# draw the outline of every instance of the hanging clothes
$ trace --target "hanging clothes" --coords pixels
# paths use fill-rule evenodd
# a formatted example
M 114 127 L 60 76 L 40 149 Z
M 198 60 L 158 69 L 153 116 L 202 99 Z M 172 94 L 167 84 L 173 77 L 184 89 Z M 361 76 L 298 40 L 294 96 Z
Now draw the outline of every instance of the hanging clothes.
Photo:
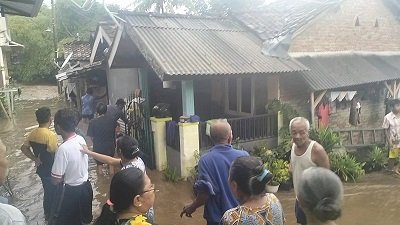
M 354 126 L 357 126 L 358 124 L 358 117 L 357 106 L 357 102 L 354 98 L 351 102 L 350 112 L 349 119 L 349 123 Z
M 328 127 L 329 123 L 330 107 L 331 106 L 327 103 L 321 103 L 318 108 L 318 116 L 319 120 L 318 127 L 320 128 L 324 128 Z
M 361 124 L 361 105 L 360 101 L 357 101 L 356 105 L 357 119 L 357 124 Z

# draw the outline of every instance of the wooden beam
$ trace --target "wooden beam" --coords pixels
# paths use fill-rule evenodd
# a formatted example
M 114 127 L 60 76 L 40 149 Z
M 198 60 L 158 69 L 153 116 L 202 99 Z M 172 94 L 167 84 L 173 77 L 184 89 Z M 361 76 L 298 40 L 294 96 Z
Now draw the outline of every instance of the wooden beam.
M 94 41 L 93 47 L 91 53 L 90 60 L 90 64 L 93 64 L 95 57 L 95 56 L 97 52 L 100 41 L 102 34 L 101 27 L 99 27 L 99 31 L 96 36 L 95 43 Z
M 315 121 L 314 123 L 315 117 L 314 119 L 315 115 L 315 107 L 314 92 L 311 92 L 310 101 L 311 117 L 311 121 L 310 121 L 312 128 L 315 128 Z
M 394 93 L 392 89 L 387 82 L 386 80 L 384 83 L 384 84 L 392 96 L 394 97 Z
M 110 69 L 111 68 L 114 60 L 114 58 L 117 52 L 118 47 L 122 37 L 123 30 L 123 26 L 119 26 L 121 27 L 118 27 L 117 33 L 116 33 L 113 44 L 110 47 L 111 52 L 110 53 L 108 61 L 108 65 Z
M 395 92 L 397 99 L 399 97 L 400 85 L 400 84 L 398 84 L 396 89 Z
M 320 103 L 327 91 L 328 90 L 325 90 L 321 93 L 320 94 L 317 98 L 314 103 L 314 107 L 315 107 Z
M 397 92 L 396 94 L 397 86 L 397 82 L 396 79 L 393 83 L 393 99 L 396 99 L 397 97 Z

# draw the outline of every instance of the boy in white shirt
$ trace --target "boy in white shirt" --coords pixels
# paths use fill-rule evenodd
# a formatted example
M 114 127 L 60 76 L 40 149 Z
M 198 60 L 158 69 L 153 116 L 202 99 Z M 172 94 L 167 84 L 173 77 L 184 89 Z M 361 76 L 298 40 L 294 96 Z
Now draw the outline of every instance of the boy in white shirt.
M 51 219 L 54 220 L 56 225 L 76 225 L 89 224 L 92 220 L 92 206 L 93 194 L 92 187 L 88 179 L 88 156 L 80 152 L 81 145 L 86 145 L 85 139 L 75 133 L 76 125 L 77 127 L 76 116 L 76 112 L 74 110 L 66 108 L 58 111 L 55 115 L 54 120 L 55 127 L 57 134 L 61 135 L 64 141 L 64 143 L 60 145 L 55 155 L 55 158 L 51 173 L 54 185 L 59 185 L 59 193 L 60 199 L 59 203 L 55 205 L 55 212 Z

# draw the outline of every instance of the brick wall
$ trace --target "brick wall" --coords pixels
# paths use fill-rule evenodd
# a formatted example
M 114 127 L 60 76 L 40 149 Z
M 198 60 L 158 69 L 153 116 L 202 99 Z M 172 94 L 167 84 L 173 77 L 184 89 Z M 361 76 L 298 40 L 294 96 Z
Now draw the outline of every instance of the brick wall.
M 302 78 L 295 75 L 282 76 L 280 79 L 280 97 L 281 101 L 289 104 L 298 111 L 299 115 L 308 118 L 311 116 L 310 109 L 310 91 Z M 361 124 L 356 127 L 358 128 L 377 128 L 381 127 L 383 119 L 385 115 L 385 110 L 384 97 L 380 95 L 379 100 L 374 100 L 367 97 L 360 100 L 362 106 L 361 117 Z M 336 107 L 336 112 L 331 112 L 329 125 L 333 128 L 337 128 L 341 129 L 355 127 L 349 124 L 350 107 L 350 103 L 349 101 L 346 107 Z M 383 89 L 384 85 L 373 85 L 371 86 L 362 86 L 358 88 L 360 90 L 372 88 Z M 357 88 L 353 89 L 349 89 L 349 91 L 356 90 Z M 317 117 L 314 119 L 317 125 Z
M 335 51 L 346 51 L 350 50 L 359 51 L 400 51 L 400 21 L 396 19 L 392 12 L 384 5 L 383 0 L 344 0 L 342 4 L 337 9 L 333 9 L 322 14 L 300 31 L 294 38 L 289 52 L 312 52 Z M 358 15 L 360 26 L 355 26 L 355 19 Z M 378 19 L 378 27 L 373 26 Z

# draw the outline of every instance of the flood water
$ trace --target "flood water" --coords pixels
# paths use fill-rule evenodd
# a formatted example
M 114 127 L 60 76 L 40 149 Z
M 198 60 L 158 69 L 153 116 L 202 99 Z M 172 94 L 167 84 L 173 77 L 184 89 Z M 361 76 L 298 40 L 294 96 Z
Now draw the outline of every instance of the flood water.
M 34 111 L 41 106 L 48 106 L 54 111 L 66 105 L 61 99 L 57 98 L 57 88 L 45 86 L 31 86 L 23 88 L 23 94 L 16 103 L 16 113 L 13 121 L 0 120 L 0 137 L 7 146 L 10 163 L 10 178 L 14 193 L 13 204 L 22 211 L 31 225 L 44 224 L 42 208 L 42 190 L 40 180 L 35 173 L 34 164 L 22 154 L 19 149 L 27 132 L 25 128 L 36 125 Z M 345 205 L 342 218 L 337 223 L 343 225 L 398 225 L 400 220 L 400 179 L 383 173 L 366 175 L 358 184 L 345 184 Z M 175 183 L 165 182 L 159 172 L 153 171 L 147 172 L 160 191 L 155 204 L 156 222 L 160 225 L 200 225 L 205 223 L 202 217 L 202 209 L 198 209 L 193 218 L 186 218 L 180 219 L 179 214 L 185 204 L 191 202 L 192 196 L 191 184 L 185 182 Z M 93 202 L 94 214 L 97 215 L 107 195 L 110 178 L 104 177 L 97 177 L 95 170 L 95 164 L 91 160 L 90 165 L 90 178 L 94 188 L 95 199 Z M 286 224 L 295 225 L 294 210 L 294 192 L 279 192 L 278 196 L 282 203 L 287 220 Z

